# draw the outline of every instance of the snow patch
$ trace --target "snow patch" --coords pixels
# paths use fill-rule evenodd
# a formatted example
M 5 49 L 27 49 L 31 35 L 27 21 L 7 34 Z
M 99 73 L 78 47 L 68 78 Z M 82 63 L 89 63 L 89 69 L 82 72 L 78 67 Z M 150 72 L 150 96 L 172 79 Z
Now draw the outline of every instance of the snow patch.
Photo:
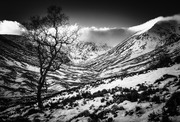
M 149 84 L 153 84 L 157 79 L 161 78 L 164 74 L 179 75 L 180 73 L 180 64 L 176 64 L 171 67 L 160 68 L 156 70 L 151 71 L 145 74 L 136 75 L 131 77 L 124 78 L 123 80 L 119 79 L 116 80 L 110 83 L 106 84 L 102 84 L 97 87 L 94 87 L 91 89 L 90 90 L 91 93 L 94 93 L 100 90 L 100 91 L 104 89 L 111 89 L 117 86 L 124 87 L 124 88 L 128 88 L 132 87 L 135 88 L 137 84 L 140 84 L 146 81 Z

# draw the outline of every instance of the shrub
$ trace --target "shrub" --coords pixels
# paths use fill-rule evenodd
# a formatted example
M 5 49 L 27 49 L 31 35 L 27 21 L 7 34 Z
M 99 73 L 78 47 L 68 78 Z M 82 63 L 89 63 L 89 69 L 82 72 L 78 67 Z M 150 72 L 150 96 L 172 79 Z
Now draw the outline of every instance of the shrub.
M 86 110 L 81 113 L 83 117 L 84 116 L 87 117 L 88 115 L 89 117 L 90 113 L 88 110 Z
M 149 101 L 150 98 L 149 95 L 147 91 L 145 91 L 141 93 L 139 97 L 139 99 L 140 97 L 139 102 L 144 101 Z
M 160 120 L 160 114 L 159 113 L 151 112 L 153 113 L 149 114 L 148 118 L 148 122 L 159 122 Z
M 91 98 L 92 96 L 90 92 L 83 92 L 82 95 L 83 98 Z
M 139 96 L 138 92 L 136 90 L 132 90 L 130 94 L 129 95 L 130 99 L 129 97 L 129 101 L 134 102 L 136 102 L 138 100 Z
M 107 109 L 103 111 L 102 110 L 99 114 L 98 112 L 98 118 L 103 119 L 108 118 L 106 116 L 108 112 L 109 114 L 110 110 L 108 109 Z
M 157 58 L 153 59 L 152 63 L 149 69 L 155 69 L 163 67 L 167 67 L 173 64 L 173 63 L 169 55 L 165 53 L 163 54 L 162 54 Z
M 175 92 L 175 94 L 174 92 L 168 101 L 167 101 L 165 106 L 167 109 L 167 113 L 168 111 L 169 115 L 173 115 L 171 116 L 175 115 L 179 115 L 180 113 L 179 109 L 178 111 L 178 106 L 180 106 L 180 92 Z
M 99 91 L 96 92 L 92 94 L 94 95 L 91 95 L 95 98 L 96 97 L 103 97 L 104 96 L 103 92 Z
M 92 119 L 92 122 L 98 122 L 99 120 L 98 114 L 97 116 L 95 113 L 93 113 L 88 116 Z
M 162 118 L 161 122 L 173 122 L 169 119 L 168 115 L 164 115 L 166 116 L 162 116 Z
M 111 117 L 109 118 L 108 118 L 107 122 L 113 122 L 113 118 Z
M 101 103 L 105 102 L 105 99 L 103 97 L 101 100 Z
M 123 92 L 130 92 L 130 89 L 126 88 L 125 89 L 124 87 Z
M 134 112 L 133 110 L 130 110 L 125 112 L 125 116 L 127 116 L 127 115 L 131 116 L 135 113 Z
M 172 61 L 169 55 L 167 54 L 163 54 L 165 55 L 161 55 L 159 58 L 159 62 L 156 64 L 157 68 L 166 67 L 172 64 Z
M 125 95 L 114 95 L 113 98 L 113 102 L 115 102 L 119 104 L 120 103 L 124 101 L 125 100 L 127 100 L 127 96 Z M 111 102 L 111 104 L 112 104 L 112 103 Z
M 136 115 L 139 116 L 140 116 L 146 112 L 139 106 L 136 106 L 135 109 Z
M 143 83 L 141 84 L 136 85 L 139 86 L 138 91 L 143 91 L 147 90 L 148 87 Z
M 83 103 L 83 105 L 87 104 L 87 102 L 84 98 Z
M 113 110 L 111 111 L 123 110 L 125 110 L 123 106 L 120 106 L 120 107 L 117 105 L 113 105 L 111 109 Z
M 108 106 L 112 104 L 113 102 L 114 101 L 110 100 L 106 102 L 106 106 Z
M 162 118 L 161 122 L 172 122 L 169 118 L 168 113 L 164 110 L 166 109 L 162 108 Z
M 136 106 L 135 109 L 136 112 L 142 109 L 140 106 Z
M 180 56 L 179 56 L 175 58 L 174 62 L 176 63 L 180 63 Z
M 154 103 L 160 104 L 161 103 L 160 96 L 155 95 L 151 98 L 151 102 L 156 102 Z
M 118 116 L 117 113 L 114 113 L 114 117 L 117 117 Z

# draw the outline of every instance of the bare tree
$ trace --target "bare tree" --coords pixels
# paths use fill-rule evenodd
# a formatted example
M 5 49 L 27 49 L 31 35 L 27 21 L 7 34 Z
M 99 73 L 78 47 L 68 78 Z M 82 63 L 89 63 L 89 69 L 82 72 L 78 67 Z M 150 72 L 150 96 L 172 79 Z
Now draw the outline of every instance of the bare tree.
M 30 18 L 30 20 L 23 24 L 26 28 L 28 32 L 25 35 L 31 40 L 35 47 L 37 52 L 37 56 L 39 61 L 40 72 L 40 76 L 38 81 L 37 92 L 37 98 L 38 106 L 41 110 L 43 108 L 43 104 L 41 96 L 42 94 L 42 88 L 45 86 L 47 73 L 50 71 L 54 71 L 58 70 L 63 63 L 67 63 L 69 60 L 66 55 L 65 48 L 68 44 L 70 44 L 75 40 L 77 39 L 78 35 L 78 28 L 73 30 L 69 30 L 67 26 L 68 24 L 68 17 L 63 13 L 61 8 L 56 6 L 50 6 L 47 10 L 47 15 L 42 17 L 38 16 L 34 16 Z

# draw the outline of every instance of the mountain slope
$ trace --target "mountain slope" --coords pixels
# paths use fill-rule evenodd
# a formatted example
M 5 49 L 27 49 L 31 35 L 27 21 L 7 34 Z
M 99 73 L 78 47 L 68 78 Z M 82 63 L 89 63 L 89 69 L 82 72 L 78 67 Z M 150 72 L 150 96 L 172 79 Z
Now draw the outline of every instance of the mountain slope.
M 39 76 L 39 65 L 36 52 L 35 49 L 27 39 L 21 36 L 11 35 L 0 35 L 0 97 L 18 97 L 26 95 L 35 95 L 38 80 Z M 88 76 L 91 76 L 91 78 L 96 76 L 91 71 L 81 67 L 74 66 L 70 64 L 66 64 L 68 65 L 62 65 L 60 70 L 56 72 L 49 72 L 47 78 L 48 92 L 51 93 L 67 89 L 73 87 L 75 87 L 84 83 L 91 80 Z
M 130 73 L 142 71 L 147 69 L 151 67 L 152 63 L 153 64 L 159 63 L 160 57 L 165 55 L 174 60 L 174 58 L 180 55 L 178 51 L 180 47 L 178 46 L 180 42 L 180 20 L 172 18 L 167 20 L 166 18 L 159 21 L 158 21 L 150 28 L 146 31 L 142 30 L 143 31 L 142 33 L 138 32 L 132 36 L 128 38 L 118 45 L 104 54 L 101 55 L 96 58 L 89 61 L 88 63 L 84 64 L 84 67 L 90 68 L 95 70 L 96 71 L 100 72 L 100 73 L 99 77 L 103 77 L 105 76 L 107 77 L 113 75 L 120 75 L 124 73 Z
M 111 49 L 113 47 L 108 46 L 105 42 L 105 44 L 98 44 L 94 42 L 88 42 L 80 41 L 74 44 L 69 46 L 69 56 L 72 62 L 76 64 L 80 63 L 84 63 L 85 62 L 102 54 Z

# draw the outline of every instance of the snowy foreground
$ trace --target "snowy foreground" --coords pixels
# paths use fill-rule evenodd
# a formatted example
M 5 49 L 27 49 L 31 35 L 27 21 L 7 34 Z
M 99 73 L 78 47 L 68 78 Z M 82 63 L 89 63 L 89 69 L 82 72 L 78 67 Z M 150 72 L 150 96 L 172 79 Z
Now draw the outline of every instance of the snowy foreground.
M 180 78 L 179 80 L 180 72 L 180 64 L 176 64 L 170 67 L 160 68 L 156 70 L 152 70 L 144 74 L 136 75 L 124 78 L 125 79 L 109 79 L 100 81 L 95 83 L 89 84 L 79 87 L 69 91 L 62 92 L 53 97 L 44 100 L 44 104 L 45 108 L 43 111 L 39 111 L 36 104 L 26 105 L 22 104 L 11 107 L 1 112 L 0 113 L 1 117 L 7 120 L 11 118 L 11 119 L 16 118 L 16 120 L 38 121 L 59 122 L 71 121 L 72 122 L 138 122 L 143 122 L 159 120 L 170 120 L 174 122 L 178 122 L 180 119 L 179 113 L 179 109 L 177 109 L 180 105 L 178 102 L 178 98 L 174 97 L 176 94 L 179 95 L 180 89 Z

